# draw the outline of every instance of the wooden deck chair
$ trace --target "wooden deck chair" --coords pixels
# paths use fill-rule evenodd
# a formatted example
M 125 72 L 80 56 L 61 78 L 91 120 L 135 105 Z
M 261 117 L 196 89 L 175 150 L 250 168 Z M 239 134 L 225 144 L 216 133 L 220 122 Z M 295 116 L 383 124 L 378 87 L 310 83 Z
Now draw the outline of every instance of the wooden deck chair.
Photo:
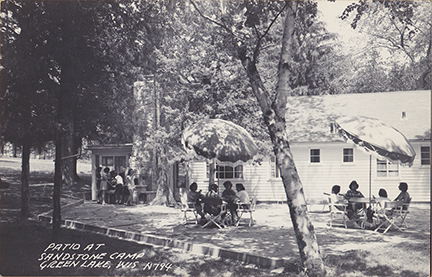
M 227 213 L 226 210 L 226 204 L 222 199 L 218 198 L 204 197 L 202 200 L 203 206 L 205 213 L 205 218 L 209 221 L 204 225 L 201 227 L 204 228 L 208 226 L 212 223 L 216 225 L 220 229 L 226 226 L 222 223 L 222 217 Z M 219 213 L 215 215 L 208 212 L 205 212 L 209 210 L 204 207 L 207 205 L 216 206 L 220 208 L 220 212 Z
M 348 219 L 346 207 L 347 209 L 347 204 L 339 203 L 333 203 L 333 202 L 330 195 L 328 198 L 328 200 L 330 213 L 330 217 L 329 226 L 332 227 L 333 225 L 333 216 L 337 215 L 341 215 L 344 227 L 347 228 L 346 220 Z
M 399 226 L 402 227 L 408 228 L 408 226 L 406 222 L 406 219 L 409 212 L 409 208 L 410 204 L 412 198 L 409 198 L 408 202 L 404 203 L 403 204 L 402 208 L 397 209 L 396 214 L 397 218 L 401 220 L 400 221 Z
M 253 224 L 253 212 L 255 211 L 256 205 L 256 198 L 254 197 L 252 197 L 250 201 L 250 204 L 238 204 L 237 212 L 239 216 L 235 225 L 237 227 L 239 224 L 242 217 L 244 213 L 249 213 L 249 226 L 250 228 Z
M 403 231 L 399 228 L 400 227 L 396 225 L 395 220 L 398 216 L 400 213 L 399 209 L 402 209 L 403 205 L 403 202 L 399 201 L 388 201 L 390 202 L 385 202 L 384 207 L 384 209 L 383 209 L 375 215 L 380 222 L 382 223 L 378 225 L 378 227 L 373 231 L 377 232 L 380 229 L 384 227 L 386 227 L 386 228 L 383 233 L 384 234 L 392 227 L 394 227 L 400 231 Z

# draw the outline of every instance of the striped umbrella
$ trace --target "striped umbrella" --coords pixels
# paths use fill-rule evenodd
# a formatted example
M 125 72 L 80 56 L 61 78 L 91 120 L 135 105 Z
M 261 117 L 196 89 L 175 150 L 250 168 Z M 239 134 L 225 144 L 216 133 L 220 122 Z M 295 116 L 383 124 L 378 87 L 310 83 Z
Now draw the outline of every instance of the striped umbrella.
M 240 160 L 245 162 L 253 158 L 254 155 L 258 153 L 258 148 L 249 133 L 242 127 L 231 122 L 220 119 L 204 119 L 199 121 L 185 130 L 182 135 L 182 144 L 187 151 L 191 151 L 203 157 L 213 160 L 210 170 L 209 187 L 213 181 L 214 167 L 216 159 L 222 162 L 232 162 L 234 163 Z
M 393 127 L 387 125 L 378 119 L 361 116 L 357 116 L 353 117 L 342 117 L 333 122 L 331 130 L 336 132 L 347 141 L 352 142 L 370 154 L 369 181 L 369 200 L 371 197 L 371 160 L 372 155 L 380 159 L 385 159 L 393 163 L 397 163 L 403 165 L 412 166 L 416 154 L 412 146 L 404 135 Z

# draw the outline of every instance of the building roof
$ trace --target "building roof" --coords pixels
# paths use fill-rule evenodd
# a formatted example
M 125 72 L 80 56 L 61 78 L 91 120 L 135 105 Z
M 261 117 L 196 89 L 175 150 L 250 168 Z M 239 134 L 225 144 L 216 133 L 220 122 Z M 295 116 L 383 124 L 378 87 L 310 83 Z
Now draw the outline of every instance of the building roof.
M 133 146 L 133 144 L 132 143 L 129 143 L 125 144 L 114 144 L 96 145 L 91 145 L 87 146 L 87 149 L 90 150 L 94 151 L 97 150 L 126 150 L 131 151 Z
M 369 93 L 355 94 L 326 95 L 322 96 L 300 96 L 288 97 L 286 117 L 287 127 L 290 142 L 322 142 L 343 141 L 338 135 L 330 133 L 330 123 L 339 117 L 344 116 L 356 116 L 360 115 L 379 119 L 388 125 L 392 126 L 403 134 L 410 140 L 430 140 L 431 124 L 431 91 L 401 91 L 399 92 Z

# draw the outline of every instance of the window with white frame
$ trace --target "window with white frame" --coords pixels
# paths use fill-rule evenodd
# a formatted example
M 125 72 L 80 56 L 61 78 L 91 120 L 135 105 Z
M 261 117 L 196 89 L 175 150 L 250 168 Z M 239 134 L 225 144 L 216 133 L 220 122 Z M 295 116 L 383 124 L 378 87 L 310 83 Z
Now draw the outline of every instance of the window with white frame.
M 272 178 L 276 178 L 280 177 L 279 169 L 276 164 L 276 158 L 273 156 L 272 155 L 270 162 L 270 167 L 271 173 L 270 173 Z
M 216 166 L 215 171 L 215 179 L 234 179 L 232 178 L 239 179 L 243 179 L 244 177 L 243 169 L 243 165 L 239 165 L 233 166 L 231 165 L 221 164 Z M 206 173 L 207 179 L 210 175 L 210 166 L 211 165 L 207 164 L 207 175 Z
M 234 177 L 238 179 L 243 179 L 243 165 L 238 165 L 234 167 Z
M 216 179 L 232 179 L 234 176 L 234 169 L 232 166 L 218 165 L 216 167 Z
M 377 159 L 377 177 L 398 177 L 399 175 L 399 168 L 398 164 L 394 163 L 392 163 L 388 162 L 390 161 Z
M 428 146 L 422 146 L 421 149 L 421 165 L 430 165 L 430 147 Z
M 353 162 L 353 148 L 344 148 L 343 151 L 343 161 L 344 163 L 349 162 Z
M 320 149 L 310 149 L 310 162 L 313 163 L 320 163 Z

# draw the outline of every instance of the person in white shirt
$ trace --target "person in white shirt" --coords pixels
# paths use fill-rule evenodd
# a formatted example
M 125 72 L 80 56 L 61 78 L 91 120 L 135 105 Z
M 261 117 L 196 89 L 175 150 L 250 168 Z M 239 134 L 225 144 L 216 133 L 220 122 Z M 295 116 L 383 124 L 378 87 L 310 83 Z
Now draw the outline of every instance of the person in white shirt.
M 236 184 L 237 195 L 239 199 L 239 204 L 242 205 L 250 205 L 250 199 L 248 194 L 245 189 L 244 185 L 240 183 Z
M 123 188 L 124 183 L 123 178 L 120 174 L 116 174 L 114 171 L 115 179 L 115 192 L 116 204 L 121 204 Z
M 334 185 L 332 188 L 331 193 L 331 199 L 334 205 L 335 204 L 344 204 L 348 203 L 344 200 L 344 195 L 340 194 L 340 189 L 342 188 L 338 185 Z

